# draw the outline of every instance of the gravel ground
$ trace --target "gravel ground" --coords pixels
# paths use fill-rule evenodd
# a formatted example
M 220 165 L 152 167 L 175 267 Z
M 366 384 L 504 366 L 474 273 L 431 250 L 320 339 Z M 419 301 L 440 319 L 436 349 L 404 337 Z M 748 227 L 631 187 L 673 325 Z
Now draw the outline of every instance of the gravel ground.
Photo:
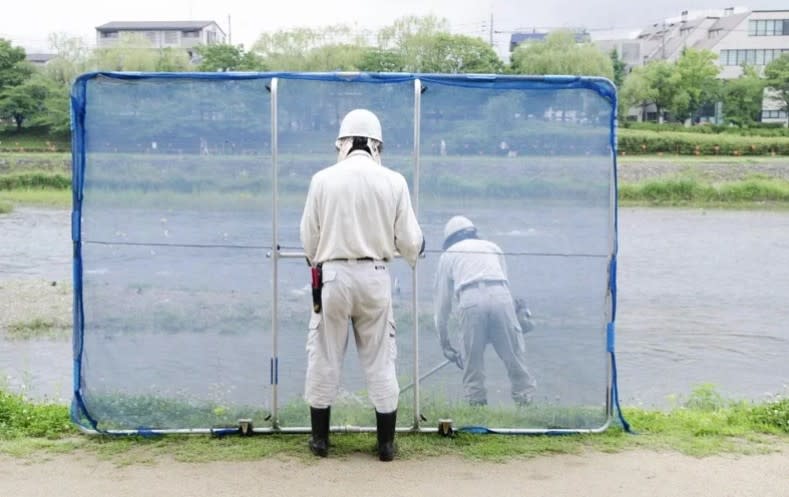
M 72 318 L 72 287 L 70 283 L 49 281 L 38 279 L 22 279 L 6 280 L 0 279 L 0 336 L 7 334 L 10 326 L 28 323 L 38 319 L 51 323 L 55 329 L 70 329 Z
M 718 162 L 705 159 L 645 159 L 619 158 L 617 168 L 618 180 L 622 183 L 635 183 L 652 179 L 669 177 L 679 175 L 693 175 L 717 182 L 739 180 L 756 175 L 762 175 L 772 178 L 789 180 L 789 157 L 771 159 L 763 159 L 752 161 L 745 159 L 738 161 L 724 161 Z

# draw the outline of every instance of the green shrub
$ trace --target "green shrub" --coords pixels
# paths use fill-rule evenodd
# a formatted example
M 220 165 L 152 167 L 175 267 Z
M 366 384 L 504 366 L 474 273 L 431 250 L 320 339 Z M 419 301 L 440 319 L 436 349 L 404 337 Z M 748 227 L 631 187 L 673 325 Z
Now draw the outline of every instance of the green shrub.
M 724 155 L 728 156 L 755 155 L 789 155 L 789 137 L 738 136 L 727 134 L 712 134 L 688 133 L 668 131 L 663 132 L 623 129 L 618 132 L 618 149 L 620 153 L 629 154 L 654 154 L 663 153 L 685 155 Z
M 618 188 L 618 198 L 625 201 L 646 202 L 657 204 L 668 204 L 672 205 L 692 203 L 721 202 L 731 203 L 742 202 L 789 202 L 789 181 L 778 179 L 754 178 L 714 185 L 710 183 L 706 183 L 694 177 L 681 177 L 651 180 L 636 184 L 620 184 Z
M 764 404 L 755 406 L 751 409 L 751 418 L 754 423 L 760 426 L 778 429 L 789 434 L 789 398 L 788 398 Z
M 30 128 L 23 128 L 20 132 L 13 128 L 0 129 L 0 151 L 27 152 L 59 152 L 70 151 L 71 147 L 69 134 L 54 134 L 49 132 L 47 128 L 43 127 L 32 127 Z
M 31 403 L 21 395 L 9 393 L 0 390 L 0 439 L 8 439 L 20 437 L 46 437 L 51 438 L 61 436 L 75 430 L 69 419 L 68 409 L 65 405 L 44 403 Z
M 71 180 L 70 176 L 62 173 L 54 173 L 33 172 L 29 173 L 17 173 L 4 175 L 0 175 L 0 190 L 29 189 L 67 189 L 71 188 Z
M 662 132 L 678 132 L 704 134 L 728 134 L 744 136 L 785 137 L 789 137 L 789 128 L 784 127 L 782 123 L 756 123 L 748 127 L 743 127 L 723 125 L 705 125 L 687 126 L 677 123 L 664 123 L 660 124 L 652 122 L 624 122 L 620 125 L 622 129 Z

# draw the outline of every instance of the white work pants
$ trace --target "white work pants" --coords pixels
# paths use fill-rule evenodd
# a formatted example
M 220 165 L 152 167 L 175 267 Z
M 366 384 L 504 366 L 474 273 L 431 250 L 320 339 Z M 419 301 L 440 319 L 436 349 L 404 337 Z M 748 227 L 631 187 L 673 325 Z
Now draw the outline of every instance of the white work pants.
M 511 396 L 517 404 L 529 404 L 536 389 L 536 382 L 527 369 L 523 336 L 520 330 L 509 289 L 504 286 L 484 286 L 461 291 L 458 304 L 460 318 L 459 323 L 463 336 L 465 367 L 463 373 L 463 379 L 465 394 L 469 402 L 476 404 L 487 404 L 485 381 L 484 355 L 487 344 L 491 344 L 505 366 L 511 385 Z
M 338 393 L 343 363 L 349 337 L 348 328 L 349 320 L 352 326 L 361 364 L 365 373 L 370 401 L 379 413 L 389 413 L 398 409 L 399 387 L 396 375 L 396 332 L 391 303 L 391 281 L 387 263 L 379 261 L 331 261 L 323 264 L 322 312 L 311 317 L 306 348 L 308 357 L 305 391 L 305 400 L 314 408 L 324 408 L 332 405 Z

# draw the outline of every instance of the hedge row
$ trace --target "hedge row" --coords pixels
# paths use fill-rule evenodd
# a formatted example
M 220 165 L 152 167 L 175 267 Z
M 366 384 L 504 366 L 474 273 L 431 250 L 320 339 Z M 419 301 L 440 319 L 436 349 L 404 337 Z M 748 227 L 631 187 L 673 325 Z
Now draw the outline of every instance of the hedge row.
M 618 130 L 618 150 L 621 155 L 634 154 L 650 154 L 663 153 L 685 155 L 725 155 L 729 156 L 754 155 L 789 155 L 789 137 L 772 137 L 740 136 L 725 134 L 698 134 L 678 132 L 662 132 L 622 129 Z
M 660 124 L 652 122 L 623 122 L 619 125 L 622 129 L 626 129 L 646 131 L 669 132 L 699 133 L 704 134 L 730 134 L 744 136 L 761 136 L 772 137 L 785 136 L 789 137 L 789 128 L 785 127 L 782 123 L 755 123 L 751 126 L 747 127 L 742 127 L 723 125 L 709 125 L 709 124 L 690 126 L 686 126 L 678 123 L 666 123 Z
M 4 190 L 23 189 L 66 189 L 71 188 L 71 180 L 70 175 L 59 173 L 53 173 L 34 172 L 32 173 L 21 173 L 4 175 L 0 175 L 0 191 Z

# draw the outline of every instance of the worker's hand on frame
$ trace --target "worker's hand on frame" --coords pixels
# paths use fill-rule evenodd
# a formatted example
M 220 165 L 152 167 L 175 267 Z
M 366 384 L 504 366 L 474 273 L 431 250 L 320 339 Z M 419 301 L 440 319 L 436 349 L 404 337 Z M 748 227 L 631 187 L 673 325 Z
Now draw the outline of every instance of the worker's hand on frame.
M 457 365 L 459 369 L 463 370 L 463 361 L 461 356 L 459 352 L 447 341 L 447 342 L 442 343 L 442 348 L 443 354 L 447 360 L 451 361 Z

